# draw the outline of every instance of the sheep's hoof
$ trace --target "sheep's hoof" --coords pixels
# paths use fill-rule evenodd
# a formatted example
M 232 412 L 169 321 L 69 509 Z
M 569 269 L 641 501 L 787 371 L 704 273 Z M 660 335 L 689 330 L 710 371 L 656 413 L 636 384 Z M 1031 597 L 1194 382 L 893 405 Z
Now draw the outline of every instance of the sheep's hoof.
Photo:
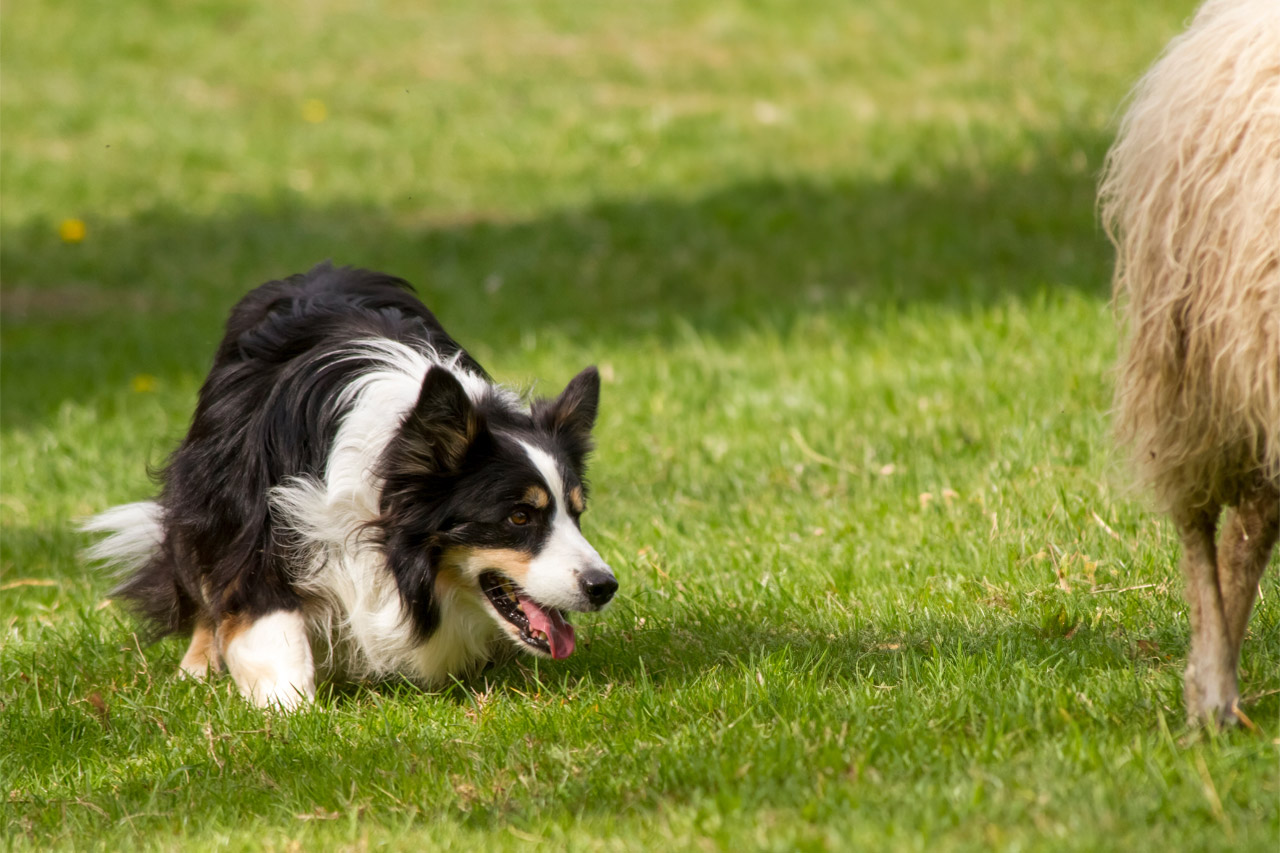
M 1209 724 L 1221 727 L 1233 725 L 1244 717 L 1238 710 L 1238 688 L 1234 673 L 1226 673 L 1214 667 L 1198 667 L 1193 660 L 1187 666 L 1184 684 L 1184 694 L 1189 722 L 1196 724 Z

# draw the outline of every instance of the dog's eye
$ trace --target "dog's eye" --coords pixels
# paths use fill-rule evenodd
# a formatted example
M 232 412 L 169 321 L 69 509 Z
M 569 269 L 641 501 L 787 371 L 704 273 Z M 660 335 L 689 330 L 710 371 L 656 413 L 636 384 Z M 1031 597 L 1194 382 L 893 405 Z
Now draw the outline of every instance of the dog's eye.
M 508 521 L 512 524 L 518 526 L 523 526 L 529 523 L 530 517 L 528 513 L 522 510 L 517 510 L 508 517 Z

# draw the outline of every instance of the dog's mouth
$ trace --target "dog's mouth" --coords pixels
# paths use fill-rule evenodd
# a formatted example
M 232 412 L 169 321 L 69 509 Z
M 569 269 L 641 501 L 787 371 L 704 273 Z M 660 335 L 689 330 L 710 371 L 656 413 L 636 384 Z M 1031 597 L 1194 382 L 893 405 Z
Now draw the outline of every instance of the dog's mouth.
M 536 602 L 509 578 L 496 571 L 490 570 L 480 573 L 479 585 L 495 612 L 517 630 L 515 637 L 530 649 L 558 660 L 566 658 L 575 650 L 575 630 L 560 610 Z

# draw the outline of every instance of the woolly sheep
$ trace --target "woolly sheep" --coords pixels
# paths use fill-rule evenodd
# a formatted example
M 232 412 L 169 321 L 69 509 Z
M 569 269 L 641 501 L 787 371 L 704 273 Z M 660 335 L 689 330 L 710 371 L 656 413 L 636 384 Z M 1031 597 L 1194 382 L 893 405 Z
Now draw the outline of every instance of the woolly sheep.
M 1228 723 L 1241 716 L 1236 669 L 1255 594 L 1280 530 L 1280 3 L 1275 0 L 1209 0 L 1137 85 L 1106 163 L 1100 189 L 1100 214 L 1117 253 L 1113 285 L 1125 332 L 1115 400 L 1117 438 L 1131 451 L 1137 478 L 1173 518 L 1181 539 L 1192 635 L 1184 688 L 1189 717 Z

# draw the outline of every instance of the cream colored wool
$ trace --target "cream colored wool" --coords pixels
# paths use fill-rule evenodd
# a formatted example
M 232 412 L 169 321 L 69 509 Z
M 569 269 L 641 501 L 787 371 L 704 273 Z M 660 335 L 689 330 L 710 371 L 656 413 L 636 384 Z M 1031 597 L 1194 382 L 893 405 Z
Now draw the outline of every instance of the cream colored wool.
M 1258 477 L 1280 484 L 1280 0 L 1210 0 L 1137 86 L 1106 165 L 1100 193 L 1102 218 L 1118 253 L 1113 288 L 1127 331 L 1116 392 L 1117 433 L 1131 449 L 1140 479 L 1152 488 L 1164 508 L 1173 511 L 1234 504 Z
M 1150 486 L 1179 529 L 1192 635 L 1184 683 L 1188 714 L 1193 719 L 1222 722 L 1249 721 L 1239 706 L 1238 663 L 1258 585 L 1280 534 L 1280 0 L 1209 0 L 1138 85 L 1107 161 L 1100 191 L 1101 214 L 1118 253 L 1114 281 L 1116 304 L 1126 328 L 1115 402 L 1118 437 L 1131 449 L 1139 479 Z

